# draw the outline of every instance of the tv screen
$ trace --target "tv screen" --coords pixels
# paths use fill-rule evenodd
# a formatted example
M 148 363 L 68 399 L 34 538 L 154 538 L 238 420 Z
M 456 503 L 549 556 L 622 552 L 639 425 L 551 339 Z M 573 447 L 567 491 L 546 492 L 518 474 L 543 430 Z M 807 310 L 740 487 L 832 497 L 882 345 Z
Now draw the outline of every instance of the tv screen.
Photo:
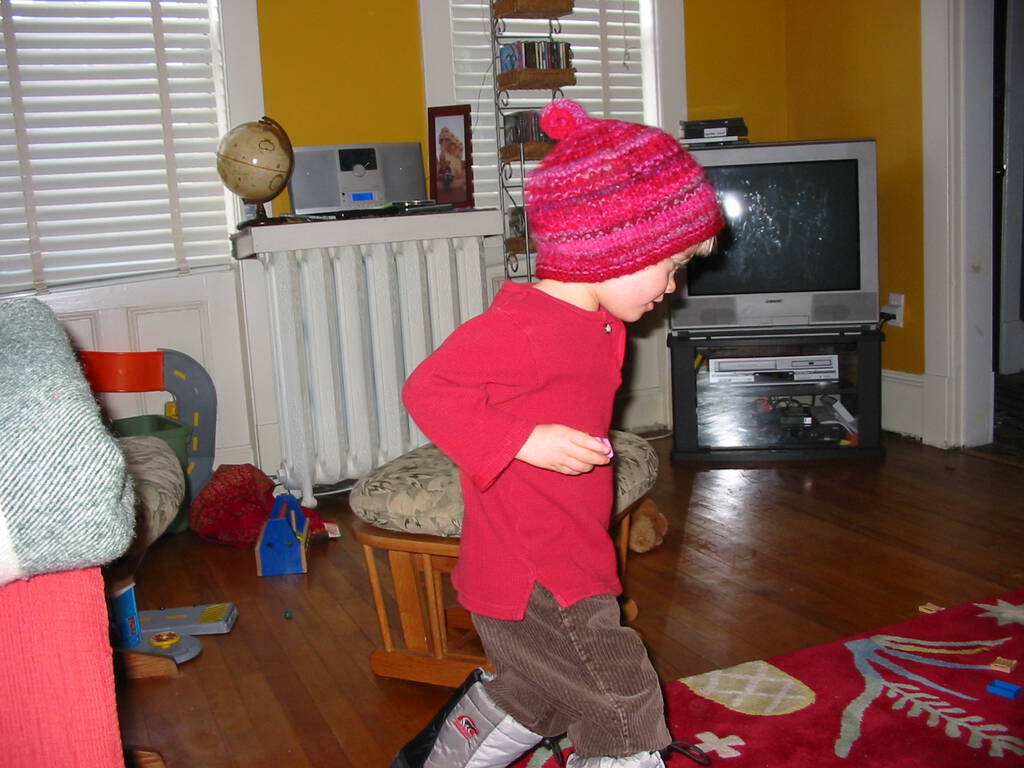
M 672 302 L 671 321 L 672 329 L 695 329 L 867 325 L 878 321 L 877 178 L 875 144 L 870 138 L 808 142 L 749 144 L 691 150 L 715 187 L 726 222 L 715 254 L 691 261 L 677 297 Z
M 695 260 L 688 268 L 688 292 L 690 296 L 808 291 L 857 290 L 860 286 L 859 204 L 856 160 L 712 167 L 705 170 L 715 189 L 727 224 L 719 238 L 718 249 L 710 258 Z

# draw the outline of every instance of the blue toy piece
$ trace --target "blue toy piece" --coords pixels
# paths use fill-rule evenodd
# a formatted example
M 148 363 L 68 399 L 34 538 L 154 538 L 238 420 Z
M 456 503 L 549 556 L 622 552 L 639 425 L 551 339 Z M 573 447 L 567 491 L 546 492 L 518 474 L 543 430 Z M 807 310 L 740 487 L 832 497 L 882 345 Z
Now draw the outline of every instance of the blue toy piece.
M 115 592 L 110 599 L 110 612 L 114 629 L 114 636 L 113 641 L 116 646 L 128 648 L 138 645 L 141 640 L 141 633 L 139 612 L 137 607 L 134 582 L 131 583 Z
M 1017 685 L 1001 680 L 992 680 L 987 687 L 987 692 L 1010 699 L 1015 699 L 1021 694 L 1021 686 Z
M 178 418 L 192 430 L 187 449 L 188 462 L 186 468 L 189 502 L 193 501 L 210 480 L 213 470 L 217 408 L 216 390 L 212 378 L 203 366 L 191 357 L 177 350 L 161 349 L 164 355 L 164 389 L 173 395 L 178 406 Z
M 238 617 L 237 607 L 232 603 L 205 604 L 166 609 L 146 610 L 138 612 L 138 622 L 144 632 L 157 633 L 163 631 L 173 631 L 188 635 L 224 634 L 230 632 Z
M 290 494 L 282 494 L 276 498 L 270 517 L 264 526 L 256 546 L 257 572 L 261 576 L 305 573 L 307 569 L 306 553 L 309 539 L 308 535 L 310 522 L 303 512 L 296 498 Z

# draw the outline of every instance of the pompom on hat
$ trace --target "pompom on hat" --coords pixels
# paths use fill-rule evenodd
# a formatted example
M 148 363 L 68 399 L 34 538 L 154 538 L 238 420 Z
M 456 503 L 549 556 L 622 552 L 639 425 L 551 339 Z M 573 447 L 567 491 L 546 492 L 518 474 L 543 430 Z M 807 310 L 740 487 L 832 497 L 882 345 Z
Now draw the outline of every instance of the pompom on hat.
M 618 120 L 590 118 L 579 104 L 565 98 L 550 103 L 542 112 L 540 126 L 557 143 L 527 179 L 525 196 L 530 234 L 537 245 L 537 276 L 567 282 L 597 282 L 630 274 L 701 243 L 718 233 L 725 225 L 713 189 L 696 160 L 668 133 L 653 127 Z

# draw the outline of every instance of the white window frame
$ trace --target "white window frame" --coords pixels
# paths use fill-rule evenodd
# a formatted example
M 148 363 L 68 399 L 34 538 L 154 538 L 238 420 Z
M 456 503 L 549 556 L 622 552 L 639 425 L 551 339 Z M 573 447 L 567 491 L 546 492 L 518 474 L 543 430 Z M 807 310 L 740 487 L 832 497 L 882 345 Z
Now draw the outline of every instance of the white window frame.
M 221 8 L 221 29 L 222 59 L 224 70 L 226 114 L 229 126 L 258 119 L 264 115 L 264 102 L 258 19 L 257 0 L 219 0 Z M 236 225 L 245 218 L 243 205 L 238 197 L 225 190 L 229 214 L 229 223 Z
M 232 125 L 245 121 L 258 119 L 263 113 L 263 99 L 257 7 L 256 0 L 210 0 L 218 5 L 220 58 L 214 65 L 220 68 L 220 82 L 214 83 L 221 91 L 227 124 Z M 146 277 L 145 273 L 129 277 L 105 279 L 101 277 L 74 284 L 37 287 L 37 293 L 87 287 L 109 283 L 130 282 Z M 230 231 L 243 217 L 244 212 L 240 201 L 225 189 L 224 194 L 226 222 Z M 224 264 L 219 266 L 192 268 L 193 272 L 220 269 L 232 263 L 230 240 L 224 236 Z M 7 291 L 2 297 L 30 294 L 32 289 L 11 293 Z
M 680 121 L 686 118 L 686 89 L 684 23 L 684 3 L 680 0 L 641 0 L 641 17 L 643 44 L 644 100 L 644 121 L 677 135 Z M 428 107 L 454 104 L 455 96 L 450 12 L 447 0 L 419 0 L 426 103 Z

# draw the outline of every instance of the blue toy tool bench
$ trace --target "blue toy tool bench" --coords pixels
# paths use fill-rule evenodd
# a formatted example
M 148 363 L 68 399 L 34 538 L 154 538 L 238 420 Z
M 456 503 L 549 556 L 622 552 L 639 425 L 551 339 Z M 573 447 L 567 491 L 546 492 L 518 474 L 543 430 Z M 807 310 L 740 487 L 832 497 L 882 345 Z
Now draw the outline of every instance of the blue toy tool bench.
M 310 522 L 295 497 L 290 494 L 282 494 L 276 498 L 273 509 L 267 522 L 265 523 L 256 546 L 257 574 L 263 576 L 305 573 L 307 569 L 307 552 Z

